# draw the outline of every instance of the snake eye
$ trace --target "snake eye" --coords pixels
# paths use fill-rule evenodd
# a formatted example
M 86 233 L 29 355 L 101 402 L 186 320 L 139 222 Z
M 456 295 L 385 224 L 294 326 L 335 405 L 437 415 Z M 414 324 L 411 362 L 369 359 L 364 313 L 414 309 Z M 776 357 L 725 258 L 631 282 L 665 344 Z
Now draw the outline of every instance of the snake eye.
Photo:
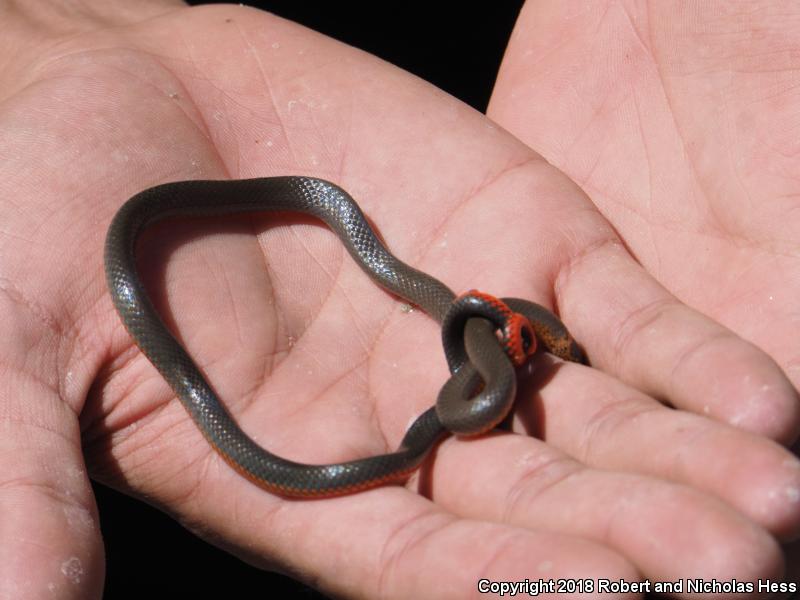
M 523 350 L 526 356 L 530 356 L 536 351 L 536 339 L 532 329 L 529 323 L 524 323 L 521 329 L 520 334 L 522 341 Z
M 516 366 L 521 366 L 536 351 L 536 339 L 531 325 L 528 319 L 519 313 L 511 313 L 508 317 L 506 324 L 503 328 L 502 333 L 503 342 L 505 350 L 509 357 Z

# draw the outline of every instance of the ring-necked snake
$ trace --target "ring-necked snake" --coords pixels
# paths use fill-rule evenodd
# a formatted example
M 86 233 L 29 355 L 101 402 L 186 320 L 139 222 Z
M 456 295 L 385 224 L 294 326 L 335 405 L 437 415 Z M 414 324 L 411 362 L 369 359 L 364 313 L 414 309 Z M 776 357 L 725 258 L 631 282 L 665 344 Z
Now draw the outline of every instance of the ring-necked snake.
M 266 490 L 287 497 L 326 497 L 354 492 L 387 483 L 406 480 L 444 433 L 477 434 L 492 428 L 507 415 L 517 389 L 514 368 L 495 331 L 508 325 L 508 314 L 520 313 L 529 320 L 535 339 L 523 323 L 516 333 L 524 338 L 522 352 L 530 351 L 537 341 L 552 353 L 568 361 L 585 362 L 584 355 L 561 322 L 543 307 L 520 299 L 497 300 L 479 293 L 458 297 L 440 281 L 401 262 L 388 251 L 378 239 L 353 198 L 338 186 L 316 178 L 290 176 L 243 180 L 217 181 L 188 181 L 164 184 L 145 190 L 126 202 L 112 220 L 105 243 L 105 271 L 113 302 L 134 342 L 166 379 L 212 447 L 238 471 Z M 408 430 L 396 452 L 337 464 L 313 465 L 292 462 L 269 452 L 250 439 L 231 417 L 192 359 L 162 322 L 137 274 L 135 252 L 137 237 L 150 224 L 169 217 L 218 215 L 256 211 L 295 211 L 322 219 L 337 235 L 360 267 L 382 287 L 414 304 L 443 325 L 443 343 L 452 375 L 440 392 L 436 405 L 420 415 Z

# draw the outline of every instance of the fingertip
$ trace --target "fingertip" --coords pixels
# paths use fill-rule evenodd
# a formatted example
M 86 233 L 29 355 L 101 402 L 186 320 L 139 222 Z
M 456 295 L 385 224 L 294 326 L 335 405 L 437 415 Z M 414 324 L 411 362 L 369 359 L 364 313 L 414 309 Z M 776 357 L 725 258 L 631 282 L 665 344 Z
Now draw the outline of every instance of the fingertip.
M 41 451 L 37 457 L 35 453 L 19 451 L 13 465 L 4 467 L 5 475 L 0 483 L 0 513 L 4 516 L 0 528 L 0 597 L 17 598 L 42 597 L 86 599 L 101 597 L 104 579 L 104 550 L 97 520 L 96 510 L 84 469 L 75 470 Z M 45 460 L 76 473 L 76 477 L 63 477 L 62 473 L 41 470 L 40 466 Z
M 778 468 L 765 469 L 758 475 L 759 481 L 751 481 L 751 489 L 755 491 L 748 496 L 750 514 L 755 515 L 758 521 L 779 539 L 784 542 L 794 541 L 800 538 L 800 460 L 795 456 L 787 453 Z
M 0 378 L 0 404 L 16 418 L 0 420 L 0 541 L 0 598 L 49 598 L 78 599 L 101 598 L 104 579 L 104 553 L 96 506 L 81 451 L 80 431 L 73 411 L 55 394 L 25 394 L 29 389 L 41 390 L 41 379 L 7 371 Z M 6 389 L 1 385 L 4 381 L 10 384 Z
M 709 453 L 716 452 L 718 456 L 716 462 L 709 465 L 714 471 L 704 476 L 699 470 L 694 477 L 690 477 L 699 487 L 709 490 L 780 540 L 787 541 L 800 537 L 800 461 L 784 448 L 771 440 L 726 428 L 709 434 Z
M 705 545 L 696 557 L 697 562 L 704 565 L 704 579 L 724 582 L 741 581 L 739 582 L 781 581 L 785 571 L 783 554 L 777 541 L 764 530 L 741 518 L 735 531 L 729 531 L 725 537 Z M 762 597 L 769 596 L 756 587 L 751 591 L 745 589 L 746 593 L 738 594 L 742 597 Z M 731 597 L 729 592 L 710 594 L 710 597 Z
M 675 374 L 673 395 L 679 406 L 729 424 L 740 429 L 786 444 L 793 442 L 800 433 L 800 398 L 797 392 L 776 363 L 758 348 L 732 335 L 720 338 L 714 343 L 705 344 L 703 349 L 684 361 L 683 367 Z
M 544 594 L 549 593 L 555 597 L 566 595 L 588 596 L 601 595 L 605 598 L 634 598 L 643 596 L 634 584 L 643 580 L 642 574 L 623 556 L 593 541 L 570 536 L 552 533 L 530 532 L 526 538 L 521 538 L 518 547 L 507 546 L 496 557 L 492 564 L 485 570 L 485 578 L 494 581 L 521 581 L 530 580 L 532 584 L 541 586 L 536 592 Z M 535 540 L 537 551 L 532 552 L 530 540 Z M 624 582 L 631 587 L 623 587 L 619 582 Z
M 782 481 L 769 492 L 766 501 L 759 506 L 763 515 L 762 521 L 768 529 L 776 535 L 781 541 L 795 541 L 800 538 L 800 471 L 793 477 L 791 482 Z
M 770 381 L 748 381 L 749 389 L 743 389 L 743 396 L 747 399 L 731 414 L 728 422 L 732 425 L 788 446 L 795 441 L 800 433 L 800 398 L 795 390 L 787 380 L 783 380 L 778 376 L 773 376 Z

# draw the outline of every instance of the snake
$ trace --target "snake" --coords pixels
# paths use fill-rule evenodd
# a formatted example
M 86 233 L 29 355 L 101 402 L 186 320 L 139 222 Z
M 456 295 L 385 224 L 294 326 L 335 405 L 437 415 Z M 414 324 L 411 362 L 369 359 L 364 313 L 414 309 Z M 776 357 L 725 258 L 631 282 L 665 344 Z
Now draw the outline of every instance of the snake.
M 211 447 L 235 470 L 266 491 L 287 498 L 324 498 L 354 493 L 387 484 L 405 482 L 446 434 L 477 436 L 499 424 L 508 414 L 516 394 L 516 371 L 499 329 L 508 328 L 514 314 L 525 318 L 508 337 L 516 337 L 523 362 L 537 345 L 564 360 L 587 364 L 586 355 L 557 316 L 540 305 L 518 298 L 499 299 L 473 291 L 459 296 L 439 280 L 399 260 L 383 244 L 354 199 L 341 187 L 320 178 L 301 176 L 280 176 L 232 180 L 197 180 L 170 182 L 143 190 L 125 202 L 111 220 L 104 245 L 104 267 L 110 295 L 123 325 L 137 346 L 167 382 Z M 193 359 L 161 319 L 137 271 L 136 248 L 141 231 L 157 222 L 169 218 L 215 216 L 267 211 L 301 213 L 321 220 L 336 234 L 359 267 L 379 286 L 423 310 L 442 326 L 442 339 L 451 376 L 440 390 L 435 404 L 414 419 L 395 452 L 332 464 L 306 464 L 282 458 L 259 445 L 240 428 Z

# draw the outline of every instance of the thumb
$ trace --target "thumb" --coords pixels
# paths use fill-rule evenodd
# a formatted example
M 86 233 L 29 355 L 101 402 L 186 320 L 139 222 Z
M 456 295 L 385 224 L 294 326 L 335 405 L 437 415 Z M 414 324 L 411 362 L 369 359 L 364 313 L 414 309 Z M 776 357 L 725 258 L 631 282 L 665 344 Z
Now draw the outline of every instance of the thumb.
M 80 432 L 76 410 L 61 398 L 64 387 L 58 374 L 59 334 L 48 330 L 32 308 L 0 285 L 0 598 L 26 599 L 30 598 L 79 599 L 100 598 L 104 579 L 104 557 L 97 512 L 81 450 Z

